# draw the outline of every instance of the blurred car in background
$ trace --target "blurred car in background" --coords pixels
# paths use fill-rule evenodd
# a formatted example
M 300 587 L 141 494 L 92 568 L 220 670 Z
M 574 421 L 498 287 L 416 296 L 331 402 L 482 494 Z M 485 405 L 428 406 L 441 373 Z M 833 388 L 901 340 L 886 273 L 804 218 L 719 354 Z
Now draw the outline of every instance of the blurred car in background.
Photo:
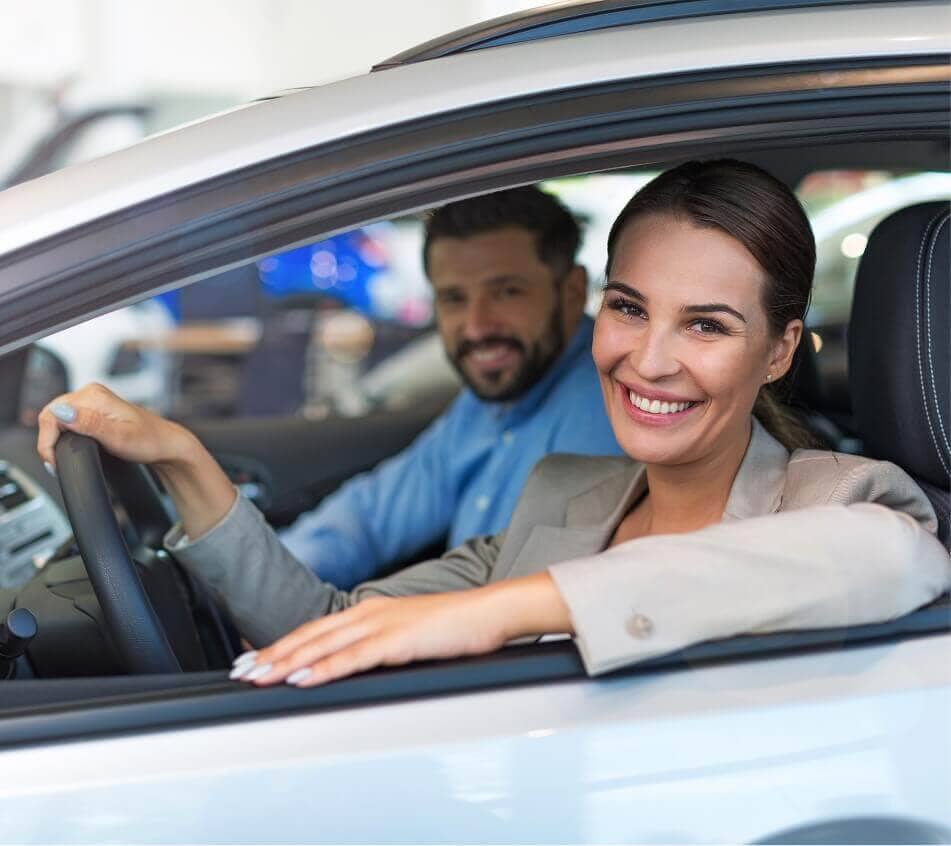
M 162 339 L 174 329 L 175 323 L 170 313 L 161 302 L 152 299 L 105 314 L 46 337 L 36 343 L 40 362 L 28 364 L 28 382 L 24 389 L 29 393 L 31 406 L 51 392 L 29 382 L 33 378 L 39 378 L 39 370 L 51 368 L 60 372 L 64 385 L 53 383 L 54 396 L 62 390 L 71 390 L 89 382 L 101 383 L 126 399 L 162 413 L 167 413 L 173 386 L 173 361 L 161 348 Z M 60 366 L 42 361 L 44 353 L 56 359 Z M 49 396 L 38 405 L 46 404 Z

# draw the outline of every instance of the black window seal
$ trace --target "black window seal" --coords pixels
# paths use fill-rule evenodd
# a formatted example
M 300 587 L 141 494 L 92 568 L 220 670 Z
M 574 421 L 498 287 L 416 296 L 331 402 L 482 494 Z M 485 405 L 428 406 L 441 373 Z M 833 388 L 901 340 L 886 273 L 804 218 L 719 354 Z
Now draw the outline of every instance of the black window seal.
M 373 706 L 378 704 L 507 688 L 587 679 L 573 643 L 564 641 L 507 648 L 485 656 L 416 664 L 398 668 L 377 670 L 322 687 L 302 690 L 285 686 L 258 688 L 228 681 L 223 671 L 162 676 L 72 680 L 73 686 L 100 685 L 103 695 L 48 705 L 39 704 L 45 688 L 62 693 L 70 687 L 61 680 L 0 682 L 0 703 L 17 697 L 11 686 L 20 686 L 27 696 L 19 695 L 22 706 L 14 708 L 0 706 L 0 750 L 31 744 L 89 739 L 108 735 L 148 732 L 278 716 Z M 749 635 L 701 643 L 589 680 L 596 686 L 600 680 L 688 670 L 699 667 L 881 645 L 951 632 L 951 598 L 946 595 L 931 604 L 895 620 L 846 628 L 831 628 Z M 148 692 L 136 690 L 145 684 L 154 688 Z
M 404 51 L 374 65 L 373 72 L 438 58 L 513 44 L 628 26 L 730 15 L 829 7 L 871 6 L 892 0 L 741 0 L 600 0 L 526 10 L 485 21 L 446 34 Z
M 0 352 L 7 352 L 57 326 L 235 266 L 262 255 L 411 208 L 429 205 L 460 195 L 558 175 L 668 160 L 697 147 L 711 149 L 789 139 L 854 131 L 870 136 L 890 125 L 892 133 L 946 135 L 948 120 L 948 56 L 900 61 L 865 60 L 687 74 L 595 86 L 467 109 L 304 151 L 158 198 L 0 257 Z M 139 242 L 124 241 L 123 216 L 135 213 Z M 789 112 L 789 121 L 761 125 L 768 110 Z M 551 122 L 538 124 L 539 114 L 546 109 Z M 53 283 L 58 285 L 55 300 L 47 293 Z M 589 110 L 605 108 L 596 121 Z

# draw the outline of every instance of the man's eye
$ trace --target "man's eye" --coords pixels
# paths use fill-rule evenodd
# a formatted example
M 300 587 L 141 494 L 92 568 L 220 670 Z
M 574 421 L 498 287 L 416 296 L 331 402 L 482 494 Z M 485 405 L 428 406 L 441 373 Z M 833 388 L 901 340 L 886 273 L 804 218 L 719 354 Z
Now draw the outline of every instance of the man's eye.
M 437 299 L 438 303 L 443 306 L 457 306 L 464 303 L 464 298 L 456 294 L 447 294 L 440 294 Z
M 521 296 L 523 292 L 521 288 L 514 286 L 507 286 L 499 290 L 499 295 L 504 298 L 508 298 Z

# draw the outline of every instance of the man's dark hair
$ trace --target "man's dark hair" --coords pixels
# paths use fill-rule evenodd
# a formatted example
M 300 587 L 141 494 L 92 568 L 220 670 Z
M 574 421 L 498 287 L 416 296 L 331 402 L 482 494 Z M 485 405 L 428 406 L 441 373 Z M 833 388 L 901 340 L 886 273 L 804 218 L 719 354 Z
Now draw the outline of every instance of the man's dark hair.
M 453 202 L 434 210 L 426 218 L 423 263 L 428 275 L 430 244 L 440 237 L 465 238 L 508 227 L 524 228 L 535 235 L 537 252 L 540 259 L 551 268 L 556 277 L 562 277 L 574 264 L 580 238 L 579 225 L 565 207 L 554 197 L 533 186 L 526 186 L 502 191 Z

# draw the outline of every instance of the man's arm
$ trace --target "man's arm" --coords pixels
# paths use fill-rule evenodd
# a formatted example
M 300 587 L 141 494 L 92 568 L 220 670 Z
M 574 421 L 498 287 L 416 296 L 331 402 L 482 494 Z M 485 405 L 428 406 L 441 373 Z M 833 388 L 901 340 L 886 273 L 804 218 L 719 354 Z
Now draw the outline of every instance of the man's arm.
M 407 558 L 447 534 L 453 518 L 457 495 L 456 486 L 452 477 L 451 448 L 458 412 L 458 402 L 432 424 L 407 448 L 370 471 L 355 477 L 325 499 L 312 511 L 300 516 L 293 525 L 278 534 L 291 553 L 324 580 L 344 588 L 350 588 L 376 575 L 388 565 Z

